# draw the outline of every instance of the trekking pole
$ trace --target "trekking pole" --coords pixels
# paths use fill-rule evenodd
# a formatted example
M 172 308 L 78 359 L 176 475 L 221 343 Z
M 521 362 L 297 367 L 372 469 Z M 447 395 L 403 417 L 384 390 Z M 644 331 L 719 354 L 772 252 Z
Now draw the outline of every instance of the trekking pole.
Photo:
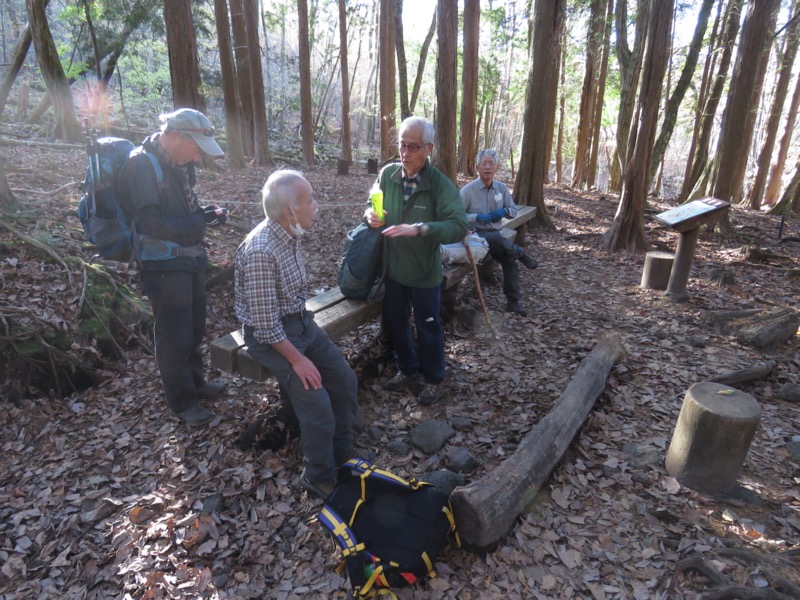
M 472 267 L 478 297 L 487 323 L 494 337 L 497 338 L 497 334 L 491 322 L 481 289 L 477 266 L 469 245 L 465 238 L 462 242 L 465 248 L 468 259 Z

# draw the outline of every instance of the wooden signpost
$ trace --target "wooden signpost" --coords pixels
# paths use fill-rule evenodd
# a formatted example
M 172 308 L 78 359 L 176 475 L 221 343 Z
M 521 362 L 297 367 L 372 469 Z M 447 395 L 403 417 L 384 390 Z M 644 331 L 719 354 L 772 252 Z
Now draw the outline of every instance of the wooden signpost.
M 680 234 L 666 292 L 667 296 L 676 301 L 681 302 L 687 300 L 686 287 L 699 233 L 701 227 L 717 219 L 723 210 L 727 209 L 731 204 L 723 200 L 709 197 L 690 202 L 656 215 L 655 218 Z

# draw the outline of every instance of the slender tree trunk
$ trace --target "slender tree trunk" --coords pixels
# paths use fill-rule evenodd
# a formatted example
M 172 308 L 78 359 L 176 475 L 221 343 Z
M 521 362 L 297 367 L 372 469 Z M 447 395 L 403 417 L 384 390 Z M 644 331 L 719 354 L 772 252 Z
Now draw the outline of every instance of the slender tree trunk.
M 785 189 L 780 199 L 768 212 L 768 214 L 788 214 L 792 213 L 797 214 L 800 212 L 800 160 L 798 160 L 793 177 Z
M 17 200 L 8 183 L 6 173 L 5 166 L 1 158 L 0 161 L 0 212 L 17 210 L 18 204 Z
M 561 92 L 559 111 L 559 121 L 557 137 L 556 154 L 556 183 L 561 185 L 563 177 L 563 142 L 564 134 L 565 110 L 566 92 L 565 88 L 566 70 L 566 49 L 562 47 L 561 52 L 560 86 Z M 561 35 L 562 44 L 566 44 L 566 33 L 563 29 Z
M 593 132 L 590 157 L 589 161 L 587 183 L 590 188 L 597 188 L 597 182 L 598 158 L 603 108 L 610 50 L 610 37 L 613 20 L 614 0 L 608 0 L 607 12 L 604 24 L 604 33 L 603 52 L 598 83 L 598 90 L 595 102 L 592 131 Z
M 729 0 L 726 22 L 721 40 L 722 56 L 720 60 L 719 69 L 709 92 L 703 112 L 698 139 L 697 148 L 692 158 L 693 164 L 689 180 L 684 182 L 687 193 L 681 198 L 687 200 L 703 194 L 709 176 L 707 172 L 710 143 L 715 124 L 714 122 L 732 58 L 733 48 L 739 28 L 743 0 Z M 702 191 L 695 192 L 695 187 Z
M 660 132 L 656 141 L 650 172 L 655 174 L 657 166 L 663 158 L 677 120 L 677 116 L 680 105 L 691 82 L 695 71 L 708 23 L 709 16 L 715 0 L 703 0 L 698 16 L 698 19 L 681 74 L 669 99 L 665 110 Z
M 396 46 L 394 32 L 394 0 L 380 0 L 380 64 L 379 75 L 381 159 L 385 161 L 396 155 L 396 139 L 395 60 Z
M 214 8 L 218 41 L 220 54 L 220 66 L 223 83 L 223 96 L 226 119 L 226 158 L 229 165 L 233 168 L 243 168 L 245 164 L 242 141 L 241 120 L 242 120 L 241 107 L 236 80 L 236 75 L 231 38 L 227 4 L 226 0 L 214 0 Z
M 298 0 L 299 42 L 300 95 L 301 99 L 301 135 L 303 162 L 310 167 L 314 164 L 314 150 L 312 104 L 310 62 L 308 6 L 307 0 Z
M 795 86 L 782 137 L 779 145 L 779 149 L 775 164 L 770 173 L 769 181 L 765 195 L 764 203 L 771 206 L 774 205 L 779 193 L 782 176 L 789 150 L 800 103 L 800 74 L 796 77 Z
M 164 15 L 173 97 L 174 108 L 188 107 L 206 113 L 206 103 L 201 91 L 202 85 L 200 75 L 194 26 L 192 17 L 190 0 L 164 0 Z
M 620 95 L 616 137 L 616 150 L 614 154 L 614 160 L 610 166 L 609 191 L 619 191 L 622 185 L 625 163 L 629 150 L 629 139 L 635 106 L 639 78 L 642 67 L 642 60 L 652 0 L 640 0 L 635 20 L 635 39 L 633 50 L 629 47 L 627 39 L 627 0 L 618 0 L 615 22 L 617 42 L 615 46 L 620 72 Z
M 463 46 L 462 89 L 460 135 L 458 158 L 458 172 L 471 177 L 476 177 L 475 162 L 477 152 L 477 146 L 475 142 L 479 66 L 478 61 L 480 13 L 480 0 L 465 0 L 464 11 Z
M 734 203 L 741 199 L 747 158 L 746 149 L 750 148 L 754 123 L 754 113 L 757 106 L 771 44 L 770 39 L 773 31 L 780 0 L 762 0 L 751 5 L 743 27 L 736 64 L 725 110 L 712 173 L 711 196 Z
M 348 63 L 348 46 L 347 33 L 346 0 L 338 0 L 340 43 L 341 78 L 342 100 L 342 140 L 341 159 L 350 163 L 352 160 L 352 141 L 350 124 L 350 97 Z
M 540 226 L 554 228 L 544 204 L 544 177 L 547 134 L 545 130 L 546 116 L 541 114 L 541 107 L 552 106 L 548 97 L 552 90 L 549 84 L 551 69 L 556 68 L 553 63 L 556 43 L 564 21 L 566 8 L 564 0 L 535 0 L 535 13 L 531 13 L 533 38 L 530 47 L 530 58 L 526 94 L 525 111 L 519 168 L 515 182 L 515 196 L 517 204 L 535 206 L 538 210 L 533 222 Z
M 395 0 L 394 9 L 394 17 L 396 50 L 398 71 L 398 78 L 401 113 L 401 119 L 404 119 L 411 115 L 409 104 L 408 90 L 407 67 L 405 52 L 404 36 L 402 16 L 403 12 L 403 0 Z
M 458 0 L 438 0 L 438 51 L 436 75 L 437 116 L 436 131 L 435 159 L 437 168 L 455 183 L 457 174 L 456 151 L 457 68 Z
M 12 59 L 6 70 L 0 90 L 0 122 L 2 119 L 2 115 L 14 82 L 22 67 L 32 42 L 31 30 L 29 25 L 26 25 L 15 44 Z
M 417 67 L 417 71 L 410 101 L 409 108 L 411 114 L 414 114 L 416 104 L 421 86 L 424 70 L 429 49 L 434 35 L 436 31 L 437 17 L 437 9 L 434 9 L 430 27 L 422 46 L 420 54 L 420 58 Z
M 82 140 L 81 128 L 76 116 L 75 109 L 69 85 L 61 64 L 49 26 L 45 9 L 46 0 L 26 0 L 26 5 L 32 35 L 32 39 L 38 64 L 46 84 L 48 95 L 54 109 L 55 119 L 53 134 L 57 138 L 72 142 L 78 142 Z
M 579 120 L 572 180 L 572 186 L 578 188 L 585 188 L 588 181 L 588 173 L 593 131 L 594 116 L 600 67 L 602 55 L 603 27 L 603 21 L 606 7 L 606 0 L 591 0 L 590 7 L 590 18 L 587 36 L 585 68 L 579 113 Z
M 250 73 L 251 96 L 253 100 L 253 157 L 255 165 L 266 166 L 272 163 L 269 153 L 268 128 L 266 113 L 266 107 L 259 35 L 258 30 L 258 0 L 244 0 L 245 24 L 248 46 Z
M 252 90 L 252 81 L 244 5 L 242 0 L 230 0 L 230 7 L 237 78 L 243 118 L 241 123 L 242 131 L 242 143 L 245 156 L 254 156 L 254 133 L 255 129 Z
M 760 154 L 758 158 L 756 176 L 749 194 L 749 205 L 752 210 L 759 210 L 765 189 L 780 120 L 788 92 L 792 71 L 798 48 L 798 32 L 800 0 L 795 0 L 788 25 L 786 31 L 784 52 L 778 67 L 779 75 L 774 94 L 773 101 L 766 127 L 766 133 Z
M 549 100 L 551 104 L 547 109 L 548 120 L 546 131 L 547 136 L 545 144 L 546 149 L 545 164 L 544 183 L 550 183 L 550 167 L 555 135 L 556 124 L 556 107 L 558 100 L 559 80 L 563 81 L 563 71 L 565 64 L 562 59 L 564 51 L 566 23 L 564 22 L 560 33 L 559 33 L 553 61 L 555 68 L 551 70 L 550 79 L 551 90 L 549 96 Z M 559 132 L 562 131 L 559 125 Z M 557 161 L 561 159 L 558 156 Z M 613 0 L 609 1 L 613 4 Z
M 631 146 L 625 171 L 625 180 L 615 219 L 603 240 L 603 247 L 610 251 L 625 249 L 634 252 L 647 250 L 647 241 L 643 225 L 643 218 L 649 179 L 648 171 L 650 167 L 657 128 L 658 114 L 660 107 L 661 90 L 667 64 L 670 33 L 673 16 L 674 0 L 658 0 L 653 7 L 648 28 L 646 55 L 642 72 L 641 91 L 638 109 L 639 116 L 637 129 L 632 133 Z

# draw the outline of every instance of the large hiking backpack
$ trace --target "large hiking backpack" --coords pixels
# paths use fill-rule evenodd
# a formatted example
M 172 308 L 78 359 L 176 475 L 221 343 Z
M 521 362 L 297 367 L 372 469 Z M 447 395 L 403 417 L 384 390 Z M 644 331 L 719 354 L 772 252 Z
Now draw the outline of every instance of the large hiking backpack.
M 449 533 L 454 535 L 456 543 L 460 545 L 447 493 L 430 484 L 413 479 L 405 480 L 387 471 L 378 469 L 361 459 L 351 459 L 339 469 L 337 485 L 326 500 L 319 516 L 321 523 L 331 534 L 342 551 L 343 559 L 340 569 L 345 567 L 352 586 L 354 599 L 373 596 L 378 588 L 404 587 L 435 576 L 433 565 Z
M 104 259 L 127 262 L 132 258 L 133 234 L 131 226 L 120 206 L 115 191 L 119 172 L 122 166 L 137 149 L 134 144 L 125 139 L 113 137 L 104 137 L 88 141 L 88 150 L 89 164 L 83 186 L 84 193 L 79 202 L 78 215 L 86 235 L 87 240 L 94 245 L 98 255 Z M 163 172 L 157 158 L 152 154 L 143 150 L 140 151 L 148 156 L 153 166 L 157 183 L 163 182 Z
M 385 244 L 382 228 L 374 228 L 365 223 L 362 223 L 347 233 L 339 263 L 338 284 L 342 293 L 346 298 L 355 299 L 382 300 L 387 263 L 387 253 L 384 248 Z

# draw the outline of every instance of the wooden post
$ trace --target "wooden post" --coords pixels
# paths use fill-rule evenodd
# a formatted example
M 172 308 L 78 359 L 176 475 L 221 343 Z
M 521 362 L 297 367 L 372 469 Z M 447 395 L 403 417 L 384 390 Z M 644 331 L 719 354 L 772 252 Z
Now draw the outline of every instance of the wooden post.
M 350 161 L 342 159 L 338 159 L 337 166 L 337 175 L 348 175 L 349 171 Z
M 378 175 L 378 163 L 377 159 L 373 158 L 369 158 L 367 161 L 367 166 L 368 174 L 373 174 Z
M 686 287 L 700 229 L 700 227 L 695 228 L 681 233 L 677 246 L 673 265 L 665 294 L 676 302 L 683 302 L 687 300 Z
M 665 290 L 667 287 L 674 261 L 675 255 L 669 252 L 655 250 L 646 253 L 645 262 L 640 287 L 647 289 Z
M 682 485 L 712 495 L 720 495 L 734 487 L 760 419 L 761 410 L 757 401 L 750 395 L 719 383 L 701 382 L 691 386 L 686 394 L 666 457 L 666 466 L 668 473 L 677 479 Z

